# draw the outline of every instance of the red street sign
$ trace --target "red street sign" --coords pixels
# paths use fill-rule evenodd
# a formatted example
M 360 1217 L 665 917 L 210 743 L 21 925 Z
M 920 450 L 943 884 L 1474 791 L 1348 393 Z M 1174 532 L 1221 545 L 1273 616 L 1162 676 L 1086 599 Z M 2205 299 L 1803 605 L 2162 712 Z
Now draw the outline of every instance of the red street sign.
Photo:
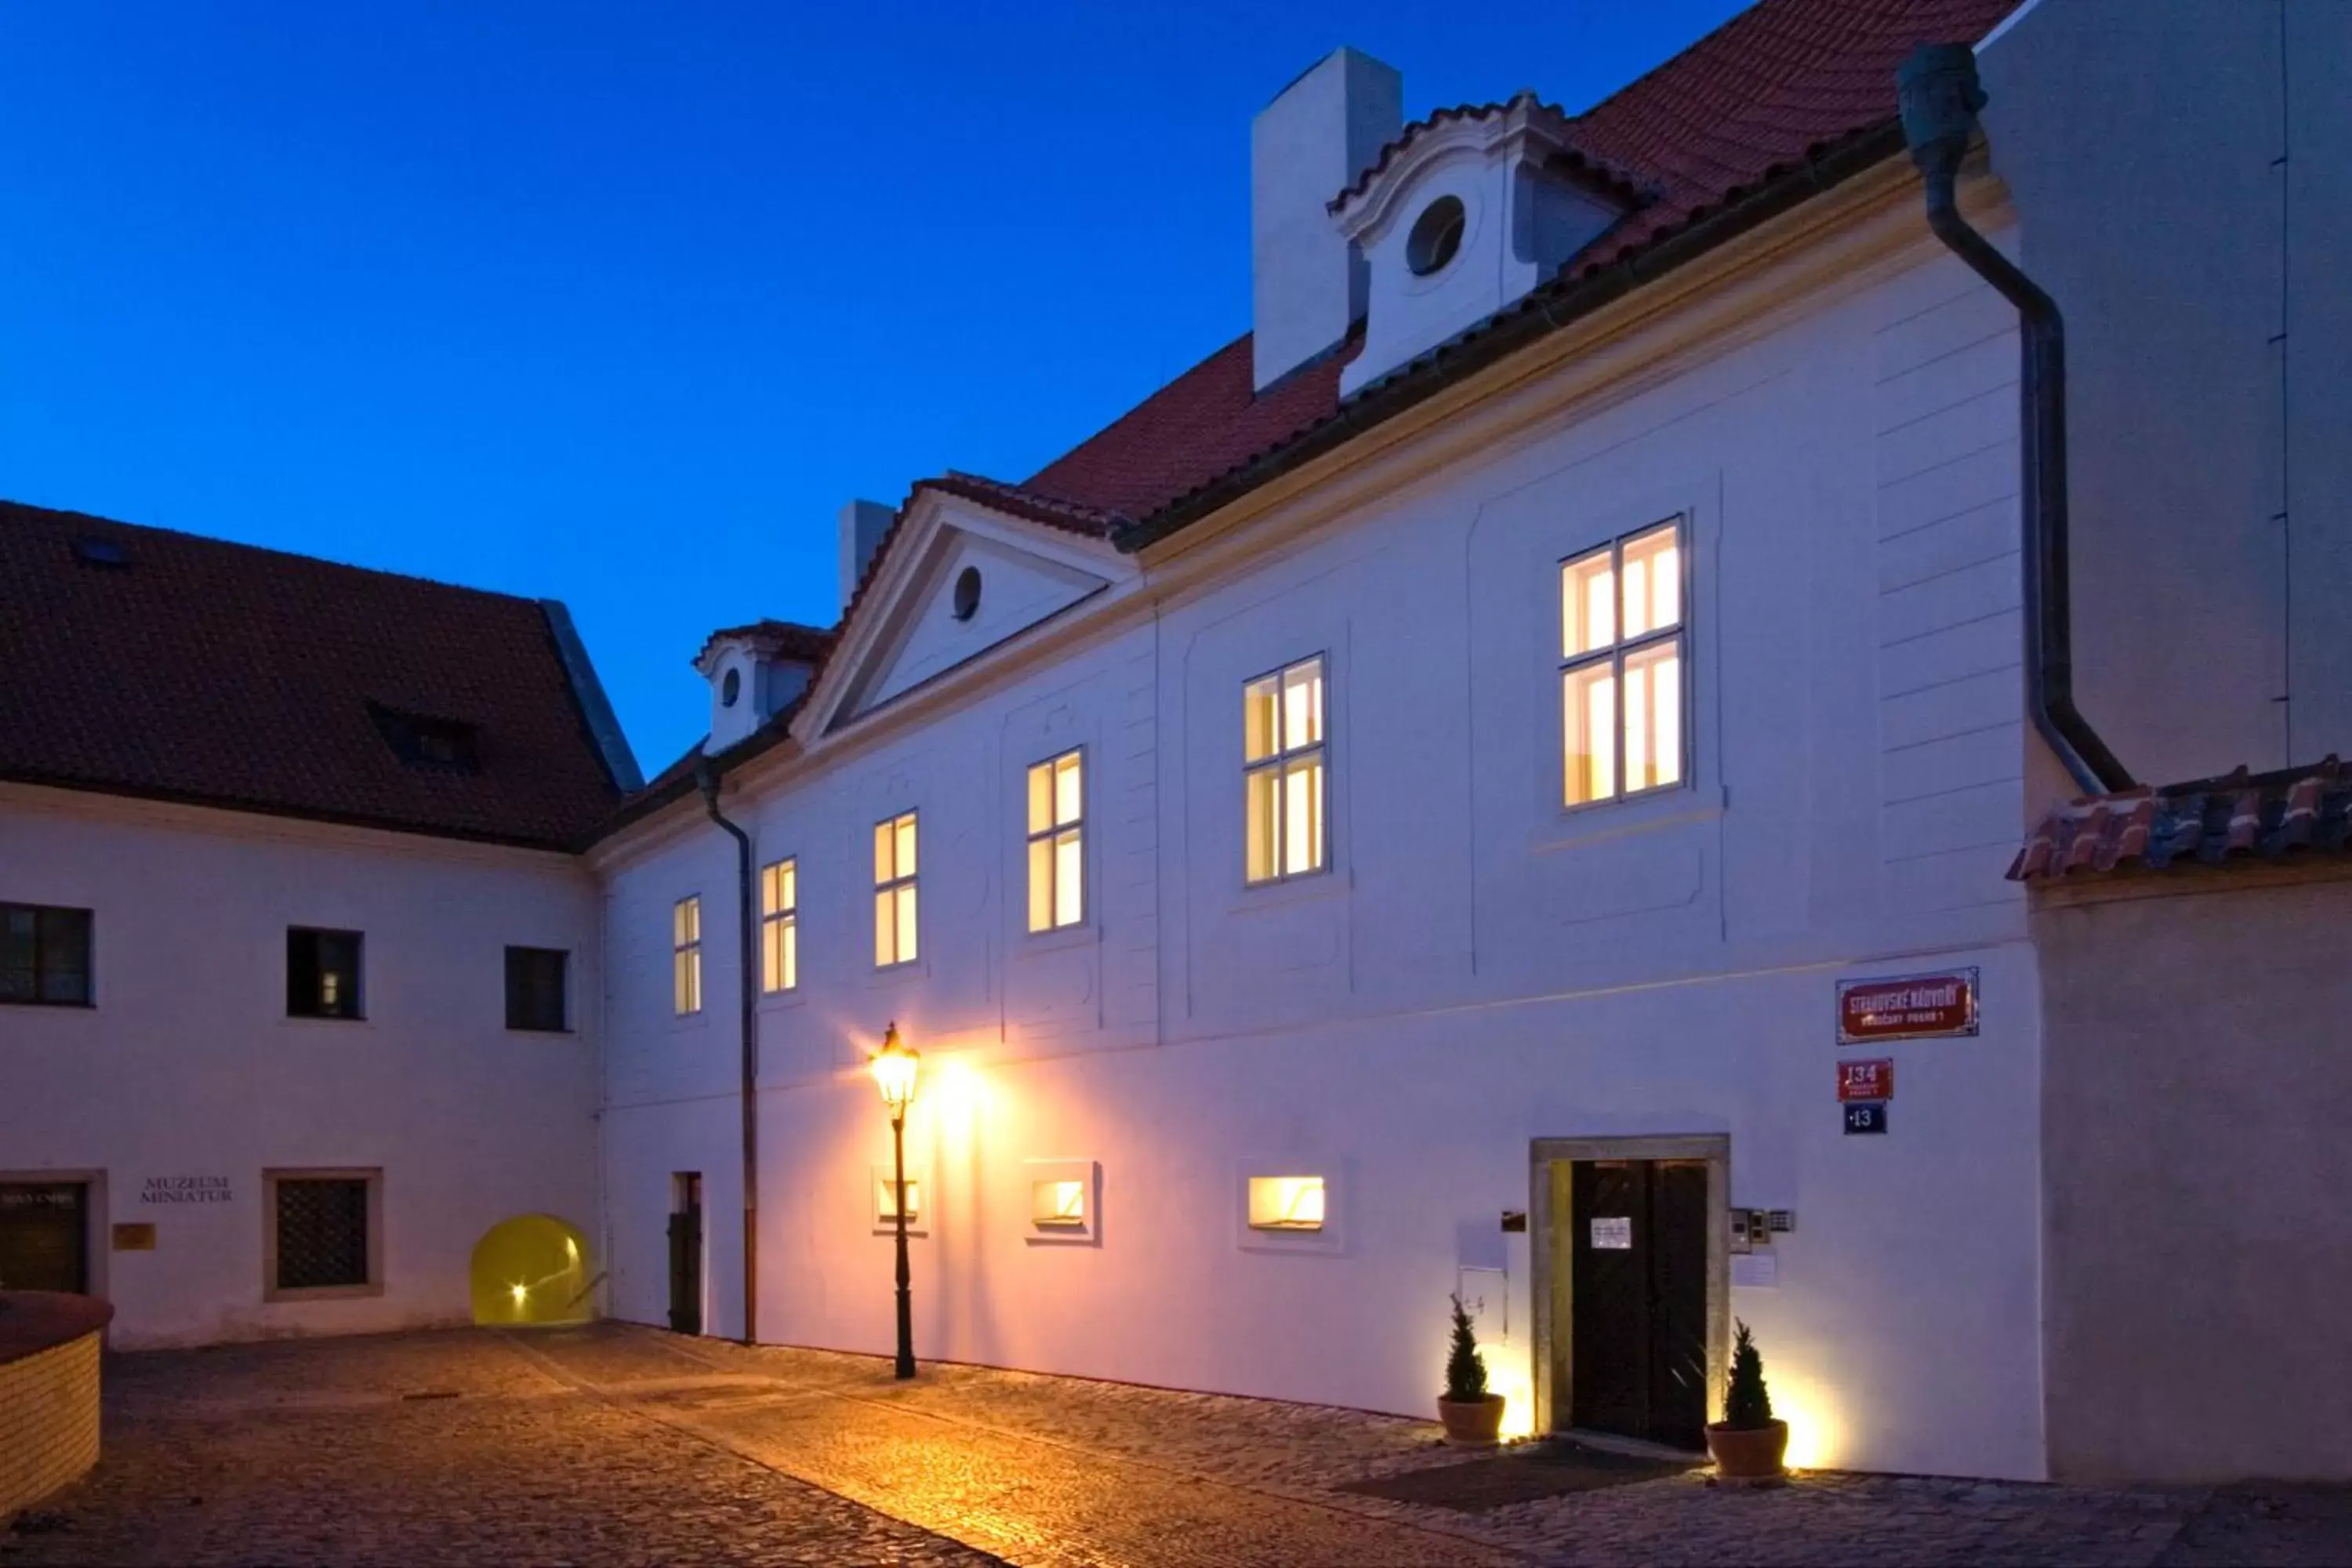
M 1939 1037 L 1972 1037 L 1978 1035 L 1978 970 L 1972 967 L 1947 973 L 1838 983 L 1838 1037 L 1840 1045 Z
M 1895 1080 L 1895 1062 L 1889 1058 L 1844 1060 L 1839 1063 L 1838 1099 L 1841 1102 L 1883 1101 L 1893 1098 Z

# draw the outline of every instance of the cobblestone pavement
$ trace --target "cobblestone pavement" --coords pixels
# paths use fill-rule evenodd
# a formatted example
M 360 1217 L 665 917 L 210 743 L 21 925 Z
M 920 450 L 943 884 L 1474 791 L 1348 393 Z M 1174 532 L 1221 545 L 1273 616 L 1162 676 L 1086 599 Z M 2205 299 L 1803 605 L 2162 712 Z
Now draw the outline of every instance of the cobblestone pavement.
M 2241 1563 L 2299 1565 L 2352 1562 L 2352 1496 L 2340 1491 L 2102 1490 L 1896 1478 L 1811 1476 L 1773 1493 L 1715 1489 L 1699 1473 L 1467 1513 L 1338 1491 L 1368 1477 L 1460 1461 L 1426 1423 L 1341 1411 L 942 1365 L 898 1384 L 885 1360 L 677 1338 L 638 1327 L 601 1325 L 577 1330 L 396 1335 L 118 1357 L 109 1364 L 107 1454 L 94 1478 L 45 1506 L 30 1533 L 0 1534 L 0 1568 L 71 1563 L 709 1562 L 1070 1565 L 1764 1563 L 2107 1564 L 2187 1568 Z

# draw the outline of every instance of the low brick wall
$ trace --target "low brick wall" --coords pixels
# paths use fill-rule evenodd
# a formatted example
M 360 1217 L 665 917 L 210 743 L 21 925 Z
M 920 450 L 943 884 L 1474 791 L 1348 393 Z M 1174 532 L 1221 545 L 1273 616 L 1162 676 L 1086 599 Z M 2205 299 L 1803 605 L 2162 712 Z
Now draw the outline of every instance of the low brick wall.
M 0 1523 L 85 1474 L 96 1463 L 100 1449 L 100 1335 L 112 1314 L 111 1305 L 85 1297 L 43 1292 L 0 1292 Z

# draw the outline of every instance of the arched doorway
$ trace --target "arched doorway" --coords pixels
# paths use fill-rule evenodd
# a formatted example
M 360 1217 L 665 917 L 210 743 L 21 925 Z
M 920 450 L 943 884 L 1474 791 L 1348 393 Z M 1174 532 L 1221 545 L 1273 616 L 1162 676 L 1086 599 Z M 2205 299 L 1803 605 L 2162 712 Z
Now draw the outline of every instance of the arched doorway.
M 594 1315 L 590 1298 L 593 1282 L 585 1242 L 577 1229 L 563 1220 L 544 1214 L 514 1216 L 492 1227 L 476 1245 L 471 1258 L 470 1291 L 474 1321 L 485 1325 L 572 1323 L 589 1321 Z

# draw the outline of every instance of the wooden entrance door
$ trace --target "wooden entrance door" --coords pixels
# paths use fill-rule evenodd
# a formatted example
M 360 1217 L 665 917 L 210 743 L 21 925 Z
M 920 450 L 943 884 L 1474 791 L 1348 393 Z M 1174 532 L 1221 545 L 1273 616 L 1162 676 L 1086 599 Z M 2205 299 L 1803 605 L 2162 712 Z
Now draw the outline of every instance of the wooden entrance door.
M 81 1183 L 0 1184 L 0 1288 L 85 1293 L 88 1289 L 88 1186 Z
M 1571 1426 L 1697 1450 L 1704 1446 L 1707 1385 L 1706 1312 L 1707 1169 L 1704 1161 L 1577 1161 L 1572 1167 L 1571 1237 Z
M 674 1207 L 668 1222 L 669 1272 L 669 1325 L 673 1331 L 697 1336 L 702 1332 L 702 1244 L 703 1229 L 700 1173 L 681 1172 L 674 1177 Z

